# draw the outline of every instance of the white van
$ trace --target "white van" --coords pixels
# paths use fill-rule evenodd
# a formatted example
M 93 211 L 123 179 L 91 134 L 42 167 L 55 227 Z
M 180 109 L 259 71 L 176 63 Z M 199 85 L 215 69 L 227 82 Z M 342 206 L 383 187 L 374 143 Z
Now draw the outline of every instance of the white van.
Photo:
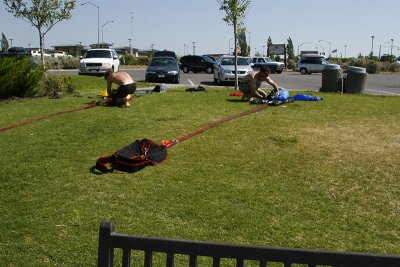
M 321 73 L 327 63 L 328 64 L 330 63 L 326 60 L 324 56 L 316 54 L 304 54 L 299 58 L 297 63 L 296 66 L 296 71 L 297 71 L 304 75 L 306 74 L 317 73 Z

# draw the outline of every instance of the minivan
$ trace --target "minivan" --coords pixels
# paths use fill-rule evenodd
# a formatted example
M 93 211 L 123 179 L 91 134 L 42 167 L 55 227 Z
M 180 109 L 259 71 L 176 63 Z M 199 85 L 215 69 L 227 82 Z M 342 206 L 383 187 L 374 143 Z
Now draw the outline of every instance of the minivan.
M 304 54 L 299 58 L 297 63 L 296 66 L 296 71 L 300 71 L 299 72 L 304 75 L 306 74 L 317 73 L 321 73 L 327 63 L 328 65 L 329 63 L 325 58 L 324 56 L 316 54 Z

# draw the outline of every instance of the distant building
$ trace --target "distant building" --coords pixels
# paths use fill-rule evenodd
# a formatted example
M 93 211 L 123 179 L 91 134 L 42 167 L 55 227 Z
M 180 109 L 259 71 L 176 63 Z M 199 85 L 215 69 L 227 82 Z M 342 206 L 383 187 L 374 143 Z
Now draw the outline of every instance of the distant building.
M 123 46 L 121 47 L 114 47 L 114 49 L 118 54 L 123 55 L 129 55 L 130 53 L 131 48 L 127 46 Z M 134 57 L 138 57 L 139 55 L 139 49 L 135 48 L 132 48 L 132 54 Z
M 53 49 L 59 51 L 63 51 L 70 55 L 78 57 L 82 55 L 84 50 L 85 52 L 88 48 L 81 44 L 62 44 L 60 45 L 55 45 L 51 47 L 55 48 Z

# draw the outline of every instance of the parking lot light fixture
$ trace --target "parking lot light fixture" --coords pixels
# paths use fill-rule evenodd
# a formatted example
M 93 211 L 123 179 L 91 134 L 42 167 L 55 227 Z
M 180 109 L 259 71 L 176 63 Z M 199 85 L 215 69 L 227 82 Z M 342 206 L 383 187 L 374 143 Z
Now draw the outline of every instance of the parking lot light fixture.
M 328 43 L 329 45 L 329 59 L 331 56 L 331 51 L 332 53 L 331 48 L 331 42 L 326 40 L 319 40 L 320 43 L 322 41 Z
M 371 35 L 372 43 L 371 52 L 371 56 L 373 56 L 374 46 L 374 40 L 375 36 Z
M 104 40 L 103 42 L 103 34 L 104 26 L 109 23 L 113 22 L 115 21 L 110 20 L 112 21 L 109 21 L 105 22 L 102 26 L 102 44 L 101 45 L 103 49 Z
M 98 41 L 97 44 L 97 48 L 99 48 L 100 44 L 100 37 L 99 39 L 100 33 L 99 34 L 100 29 L 100 25 L 99 20 L 100 22 L 99 15 L 99 6 L 91 2 L 87 2 L 80 4 L 82 5 L 89 4 L 95 6 L 97 9 L 98 17 L 97 15 L 98 19 L 97 34 L 98 39 L 97 37 Z
M 298 56 L 300 56 L 300 51 L 299 50 L 300 46 L 304 45 L 305 44 L 310 44 L 313 42 L 304 42 L 299 45 L 298 46 L 298 54 L 297 52 Z

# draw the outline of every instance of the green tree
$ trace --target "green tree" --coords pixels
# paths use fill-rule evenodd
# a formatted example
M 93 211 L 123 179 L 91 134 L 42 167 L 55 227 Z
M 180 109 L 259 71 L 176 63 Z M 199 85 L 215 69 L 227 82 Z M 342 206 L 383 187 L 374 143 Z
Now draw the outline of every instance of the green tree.
M 269 57 L 269 47 L 273 44 L 272 41 L 271 37 L 269 35 L 267 42 L 267 54 Z
M 287 40 L 287 51 L 288 59 L 291 60 L 295 60 L 296 56 L 295 57 L 294 47 L 293 43 L 290 37 Z
M 241 51 L 240 51 L 239 55 L 242 56 L 249 56 L 249 48 L 247 44 L 246 36 L 246 32 L 245 29 L 243 30 L 241 30 L 238 35 L 238 46 L 239 46 Z
M 238 43 L 238 36 L 239 32 L 245 29 L 243 21 L 244 21 L 247 9 L 251 1 L 249 0 L 216 0 L 220 5 L 220 10 L 225 12 L 225 17 L 222 19 L 229 24 L 227 25 L 233 26 L 234 40 L 235 47 L 234 51 L 235 59 L 235 88 L 237 91 L 238 87 L 237 64 L 237 51 L 236 46 Z
M 7 11 L 15 16 L 15 17 L 20 18 L 26 21 L 36 28 L 37 28 L 39 34 L 41 57 L 42 64 L 44 64 L 43 49 L 44 38 L 46 34 L 50 31 L 52 27 L 62 20 L 66 20 L 70 19 L 72 15 L 71 12 L 76 6 L 76 0 L 67 0 L 63 1 L 57 0 L 33 0 L 29 1 L 15 0 L 3 0 Z
M 9 44 L 7 39 L 4 33 L 2 33 L 1 46 L 1 47 L 0 51 L 3 52 L 7 51 L 8 47 L 9 49 Z

